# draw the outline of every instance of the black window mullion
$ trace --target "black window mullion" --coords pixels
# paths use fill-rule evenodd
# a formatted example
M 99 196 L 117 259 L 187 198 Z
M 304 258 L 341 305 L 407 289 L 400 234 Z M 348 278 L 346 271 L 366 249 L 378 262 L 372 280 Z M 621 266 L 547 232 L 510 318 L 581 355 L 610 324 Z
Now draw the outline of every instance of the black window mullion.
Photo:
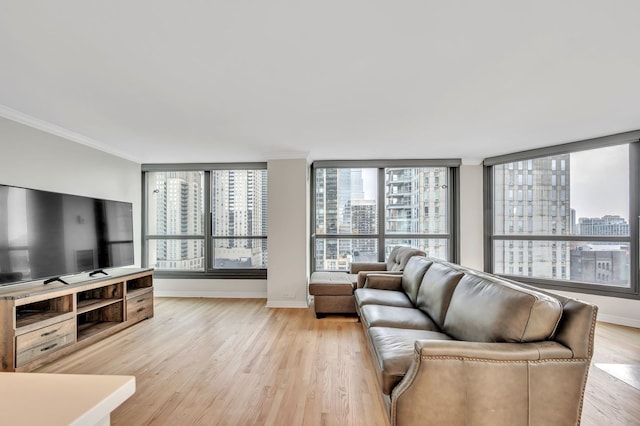
M 636 295 L 640 296 L 640 140 L 629 145 L 629 163 L 630 182 L 629 187 L 630 195 L 630 239 L 631 237 L 630 246 L 630 278 L 633 284 L 632 287 Z
M 212 255 L 213 251 L 212 242 L 212 227 L 213 215 L 211 203 L 211 195 L 212 187 L 211 183 L 212 175 L 210 170 L 205 170 L 204 183 L 204 192 L 203 196 L 204 198 L 203 202 L 204 206 L 204 232 L 205 238 L 204 247 L 205 267 L 205 271 L 210 272 L 214 271 Z
M 378 241 L 378 262 L 385 262 L 386 219 L 385 212 L 386 211 L 385 206 L 386 201 L 385 194 L 385 176 L 386 168 L 381 167 L 378 168 L 377 179 L 378 186 L 377 190 L 378 200 L 378 233 L 377 237 Z

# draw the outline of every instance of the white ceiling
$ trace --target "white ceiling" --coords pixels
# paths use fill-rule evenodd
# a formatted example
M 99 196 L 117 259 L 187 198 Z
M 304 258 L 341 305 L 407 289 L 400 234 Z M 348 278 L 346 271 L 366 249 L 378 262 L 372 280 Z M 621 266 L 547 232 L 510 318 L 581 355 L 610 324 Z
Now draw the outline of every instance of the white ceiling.
M 0 114 L 142 163 L 254 161 L 291 157 L 315 159 L 456 158 L 471 162 L 504 153 L 640 129 L 640 0 L 513 1 L 353 0 L 157 0 L 65 1 L 0 0 Z

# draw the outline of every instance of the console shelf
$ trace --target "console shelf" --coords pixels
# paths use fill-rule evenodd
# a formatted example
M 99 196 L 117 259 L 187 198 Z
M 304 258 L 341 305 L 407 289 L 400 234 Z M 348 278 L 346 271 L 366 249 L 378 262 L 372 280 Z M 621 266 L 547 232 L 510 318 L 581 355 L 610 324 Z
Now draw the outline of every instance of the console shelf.
M 101 299 L 89 299 L 87 300 L 83 300 L 82 302 L 78 302 L 77 307 L 77 314 L 81 314 L 87 312 L 101 308 L 105 306 L 111 305 L 115 303 L 121 302 L 121 300 Z
M 153 317 L 153 269 L 122 268 L 110 272 L 109 276 L 91 278 L 66 285 L 59 283 L 44 285 L 40 283 L 28 283 L 0 289 L 0 371 L 30 371 L 44 364 L 95 342 L 147 318 Z

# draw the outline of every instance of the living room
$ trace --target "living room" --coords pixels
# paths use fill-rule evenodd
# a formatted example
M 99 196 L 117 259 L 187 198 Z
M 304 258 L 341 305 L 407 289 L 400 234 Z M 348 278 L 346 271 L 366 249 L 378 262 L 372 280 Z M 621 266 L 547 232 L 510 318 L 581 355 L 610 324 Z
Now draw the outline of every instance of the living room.
M 3 59 L 0 89 L 0 184 L 130 202 L 133 206 L 135 266 L 147 266 L 143 257 L 143 191 L 141 176 L 144 164 L 265 163 L 268 174 L 268 274 L 265 279 L 175 278 L 156 276 L 153 284 L 158 306 L 156 317 L 126 330 L 126 334 L 162 321 L 162 309 L 180 311 L 183 302 L 192 298 L 247 300 L 249 313 L 257 310 L 254 300 L 273 317 L 282 309 L 320 333 L 349 332 L 346 347 L 355 350 L 354 342 L 366 346 L 352 318 L 314 319 L 306 285 L 312 270 L 311 235 L 311 163 L 327 160 L 459 159 L 458 264 L 485 271 L 484 172 L 487 158 L 569 143 L 596 140 L 640 129 L 638 104 L 640 61 L 637 51 L 636 4 L 626 3 L 616 8 L 598 4 L 556 5 L 518 7 L 496 2 L 486 6 L 421 6 L 412 14 L 398 7 L 333 4 L 302 11 L 303 19 L 281 5 L 219 11 L 213 6 L 196 10 L 174 6 L 103 6 L 97 11 L 81 4 L 73 11 L 59 5 L 44 5 L 36 14 L 16 2 L 0 20 L 7 35 L 0 44 Z M 640 302 L 635 294 L 618 297 L 566 290 L 559 293 L 597 304 L 599 321 L 640 329 Z M 372 393 L 372 424 L 385 424 L 382 405 Z M 458 18 L 458 27 L 469 31 L 449 31 L 435 17 Z M 72 358 L 77 364 L 60 369 L 80 373 L 87 358 Z M 364 359 L 357 379 L 372 385 Z M 639 400 L 638 389 L 625 394 L 627 405 Z M 213 15 L 221 33 L 205 32 Z M 495 30 L 484 32 L 489 25 L 473 15 L 493 19 Z M 336 26 L 331 36 L 318 28 L 326 23 Z M 209 48 L 213 53 L 203 65 L 194 56 L 202 57 Z M 111 364 L 109 374 L 131 374 Z M 416 58 L 420 52 L 432 54 L 432 61 Z M 274 424 L 277 417 L 262 419 L 261 424 Z M 189 348 L 207 357 L 205 348 Z M 178 24 L 184 38 L 179 38 L 173 26 Z M 114 412 L 113 422 L 127 423 Z M 239 415 L 237 423 L 252 423 Z M 238 400 L 255 396 L 234 394 Z M 211 316 L 224 322 L 222 313 Z M 247 28 L 261 29 L 248 35 Z M 464 48 L 476 36 L 480 40 Z M 518 36 L 504 37 L 509 30 Z

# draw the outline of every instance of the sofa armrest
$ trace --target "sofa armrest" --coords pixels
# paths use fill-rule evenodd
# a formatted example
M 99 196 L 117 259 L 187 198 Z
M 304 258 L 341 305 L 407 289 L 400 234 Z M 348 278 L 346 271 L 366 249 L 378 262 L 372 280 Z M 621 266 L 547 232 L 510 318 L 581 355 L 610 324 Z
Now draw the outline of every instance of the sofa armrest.
M 355 274 L 359 273 L 361 271 L 386 271 L 386 263 L 382 262 L 356 262 L 350 264 L 350 273 Z
M 366 282 L 369 275 L 373 274 L 378 275 L 402 275 L 402 272 L 398 271 L 374 271 L 368 270 L 366 271 L 359 271 L 357 275 L 356 286 L 358 288 L 362 288 L 366 286 Z
M 424 358 L 435 357 L 450 357 L 496 361 L 530 361 L 546 359 L 568 359 L 573 358 L 573 352 L 565 346 L 555 341 L 547 341 L 527 343 L 494 343 L 451 340 L 416 340 L 415 345 L 416 353 Z
M 407 373 L 391 393 L 391 425 L 419 424 L 424 425 L 455 424 L 466 424 L 470 418 L 478 424 L 505 425 L 510 424 L 579 424 L 581 408 L 590 359 L 573 358 L 573 351 L 557 342 L 549 341 L 530 343 L 483 343 L 477 342 L 422 340 L 415 343 L 414 359 Z
M 402 290 L 402 277 L 401 273 L 370 273 L 366 275 L 366 279 L 364 283 L 364 288 L 369 288 L 385 290 L 392 290 L 397 291 Z

